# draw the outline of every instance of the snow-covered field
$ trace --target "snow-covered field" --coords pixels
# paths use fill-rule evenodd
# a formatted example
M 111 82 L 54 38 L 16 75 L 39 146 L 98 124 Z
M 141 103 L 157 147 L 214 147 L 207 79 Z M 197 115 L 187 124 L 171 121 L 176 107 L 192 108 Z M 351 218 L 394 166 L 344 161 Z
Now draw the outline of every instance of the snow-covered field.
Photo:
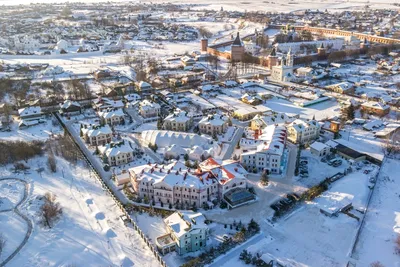
M 400 234 L 400 180 L 398 179 L 400 170 L 400 163 L 398 160 L 386 159 L 374 192 L 360 237 L 358 245 L 354 257 L 359 259 L 357 266 L 368 266 L 373 262 L 379 261 L 385 266 L 400 266 L 400 260 L 399 255 L 395 253 L 395 240 Z
M 30 187 L 28 199 L 20 208 L 21 212 L 27 215 L 33 222 L 34 227 L 33 232 L 26 245 L 16 257 L 7 266 L 66 266 L 70 264 L 81 266 L 158 266 L 157 262 L 150 251 L 135 231 L 129 227 L 125 227 L 120 217 L 122 213 L 110 197 L 84 166 L 73 166 L 58 157 L 57 167 L 58 173 L 43 172 L 41 176 L 32 170 L 31 174 L 18 175 L 29 183 Z M 61 219 L 50 229 L 46 229 L 41 226 L 38 211 L 42 202 L 41 198 L 47 191 L 56 195 L 58 201 L 64 209 Z M 4 231 L 8 240 L 20 239 L 21 232 L 24 227 L 19 225 L 14 218 L 5 218 L 2 213 L 1 233 L 5 229 L 11 229 L 11 231 Z M 42 157 L 29 161 L 30 166 L 45 165 L 46 159 Z M 5 173 L 9 177 L 17 177 L 11 173 Z

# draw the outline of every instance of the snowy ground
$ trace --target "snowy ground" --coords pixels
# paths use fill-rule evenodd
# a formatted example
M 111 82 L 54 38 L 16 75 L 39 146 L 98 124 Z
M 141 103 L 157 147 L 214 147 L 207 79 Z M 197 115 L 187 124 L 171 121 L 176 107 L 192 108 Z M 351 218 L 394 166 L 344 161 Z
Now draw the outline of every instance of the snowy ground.
M 398 160 L 386 159 L 379 179 L 378 180 L 369 208 L 354 257 L 354 258 L 359 259 L 357 265 L 364 266 L 369 266 L 372 262 L 379 261 L 385 266 L 400 266 L 400 259 L 398 254 L 394 252 L 395 245 L 394 241 L 400 233 L 400 211 L 399 207 L 400 195 L 400 180 L 397 178 L 400 171 L 400 164 Z
M 27 226 L 25 221 L 21 217 L 14 213 L 15 212 L 9 211 L 11 212 L 0 213 L 0 231 L 3 235 L 6 240 L 6 244 L 3 252 L 0 257 L 0 262 L 2 262 L 10 255 L 11 255 L 20 244 L 24 238 L 27 231 Z M 12 262 L 11 262 L 9 266 L 12 266 Z M 17 264 L 13 266 L 18 266 Z
M 21 182 L 15 181 L 10 181 L 6 180 L 8 181 L 0 181 L 0 211 L 2 211 L 12 209 L 22 200 L 23 196 L 24 186 Z
M 21 212 L 27 215 L 33 221 L 34 229 L 32 235 L 23 249 L 7 266 L 66 266 L 70 264 L 81 266 L 159 266 L 151 252 L 133 229 L 129 227 L 125 227 L 120 217 L 122 213 L 111 198 L 103 190 L 100 185 L 84 166 L 72 166 L 63 159 L 57 158 L 58 173 L 43 172 L 41 176 L 32 170 L 31 174 L 17 175 L 10 173 L 7 169 L 3 169 L 2 176 L 22 178 L 29 182 L 30 187 L 28 199 L 20 208 Z M 41 197 L 47 192 L 54 193 L 63 208 L 63 216 L 52 229 L 46 229 L 41 226 L 37 213 L 42 202 Z M 7 239 L 14 240 L 10 244 L 10 249 L 15 246 L 14 242 L 21 239 L 21 232 L 25 233 L 24 226 L 14 218 L 1 214 L 1 230 L 6 229 Z M 28 162 L 28 166 L 46 166 L 46 157 L 40 157 Z

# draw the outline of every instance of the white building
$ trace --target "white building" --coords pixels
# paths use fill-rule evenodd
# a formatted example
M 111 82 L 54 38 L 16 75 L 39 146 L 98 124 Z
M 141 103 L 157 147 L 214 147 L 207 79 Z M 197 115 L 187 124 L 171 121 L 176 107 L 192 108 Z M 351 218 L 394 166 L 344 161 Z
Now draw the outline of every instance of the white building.
M 249 172 L 262 172 L 266 170 L 270 173 L 277 174 L 281 174 L 285 164 L 284 160 L 284 156 L 287 134 L 287 129 L 283 126 L 270 125 L 261 130 L 261 132 L 257 139 L 248 139 L 242 138 L 240 142 L 241 147 L 245 150 L 250 150 L 246 152 L 243 152 L 240 157 L 240 161 Z
M 174 250 L 180 255 L 190 252 L 194 252 L 199 250 L 205 247 L 209 233 L 209 229 L 206 223 L 205 224 L 206 218 L 202 214 L 198 212 L 188 211 L 177 211 L 163 220 L 166 225 L 170 237 L 173 241 L 174 248 L 170 250 Z M 165 253 L 164 246 L 170 247 L 171 245 L 166 242 L 161 241 L 168 237 L 164 236 L 160 236 L 156 241 L 157 245 L 162 252 Z M 165 245 L 162 243 L 166 243 Z
M 191 160 L 198 160 L 202 158 L 206 158 L 210 156 L 218 155 L 221 151 L 221 145 L 209 138 L 204 137 L 196 134 L 191 133 L 179 132 L 160 130 L 148 130 L 142 132 L 141 137 L 141 141 L 147 144 L 152 145 L 156 144 L 158 148 L 157 152 L 162 154 L 167 157 L 179 158 L 183 158 L 185 154 L 188 154 Z
M 187 112 L 177 109 L 171 114 L 167 116 L 164 120 L 163 128 L 167 130 L 188 132 L 191 127 L 192 127 L 192 123 L 193 121 L 191 116 L 188 116 Z
M 247 171 L 237 162 L 229 160 L 221 162 L 218 162 L 212 158 L 210 158 L 200 164 L 199 168 L 195 170 L 188 169 L 183 163 L 176 161 L 167 165 L 150 164 L 132 168 L 129 171 L 131 178 L 131 183 L 134 189 L 140 197 L 159 203 L 175 205 L 180 205 L 184 208 L 189 208 L 193 206 L 200 207 L 204 205 L 212 205 L 210 201 L 222 199 L 223 195 L 234 188 L 247 188 Z
M 90 126 L 81 128 L 85 141 L 89 143 L 90 145 L 95 146 L 103 146 L 106 144 L 111 142 L 112 138 L 112 132 L 111 128 L 107 125 L 103 126 Z
M 316 141 L 310 145 L 310 149 L 311 153 L 319 157 L 323 157 L 327 156 L 330 152 L 330 147 L 326 145 L 323 143 Z
M 293 71 L 293 67 L 294 59 L 290 48 L 289 50 L 286 57 L 282 56 L 281 60 L 281 64 L 276 66 L 273 66 L 271 72 L 271 79 L 275 81 L 284 82 L 290 82 L 294 77 Z
M 20 119 L 26 121 L 33 120 L 37 120 L 41 118 L 42 118 L 43 113 L 42 115 L 41 107 L 39 106 L 32 106 L 34 107 L 30 107 L 19 109 L 18 111 Z
M 107 158 L 107 163 L 111 166 L 116 166 L 129 163 L 133 160 L 133 150 L 127 141 L 123 141 L 119 143 L 110 143 L 103 146 L 99 147 L 99 149 L 102 155 Z
M 143 118 L 154 118 L 159 116 L 160 110 L 160 106 L 158 103 L 152 102 L 148 100 L 144 100 L 139 104 L 140 108 L 140 113 Z
M 298 144 L 302 144 L 309 143 L 319 137 L 321 128 L 320 124 L 316 121 L 314 120 L 306 121 L 299 119 L 297 119 L 287 126 L 288 134 L 288 135 L 287 139 L 294 143 Z
M 107 109 L 99 112 L 98 114 L 102 120 L 103 121 L 107 124 L 112 125 L 118 125 L 124 122 L 125 120 L 125 115 L 122 109 Z
M 139 81 L 141 82 L 137 83 L 137 88 L 139 92 L 143 95 L 149 95 L 151 94 L 153 90 L 152 86 L 148 83 L 143 81 Z
M 221 134 L 227 131 L 229 118 L 225 116 L 216 114 L 213 115 L 208 115 L 202 118 L 200 121 L 198 126 L 201 133 L 212 135 L 217 134 Z

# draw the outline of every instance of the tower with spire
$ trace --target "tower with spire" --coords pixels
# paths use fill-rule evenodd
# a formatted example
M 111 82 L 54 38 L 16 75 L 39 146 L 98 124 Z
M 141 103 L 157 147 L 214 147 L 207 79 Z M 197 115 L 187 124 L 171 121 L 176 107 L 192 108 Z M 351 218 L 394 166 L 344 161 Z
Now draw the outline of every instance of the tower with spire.
M 236 37 L 231 46 L 231 60 L 234 61 L 241 61 L 243 57 L 245 50 L 244 46 L 240 38 L 239 32 L 238 32 Z
M 281 58 L 281 64 L 279 65 L 272 66 L 271 73 L 271 78 L 276 81 L 282 82 L 285 81 L 287 82 L 292 80 L 294 76 L 293 74 L 294 56 L 293 56 L 291 48 L 289 48 L 287 55 L 283 54 Z
M 318 47 L 317 51 L 319 59 L 320 58 L 325 57 L 326 55 L 326 50 L 324 46 L 324 45 L 323 41 L 320 46 L 321 47 Z

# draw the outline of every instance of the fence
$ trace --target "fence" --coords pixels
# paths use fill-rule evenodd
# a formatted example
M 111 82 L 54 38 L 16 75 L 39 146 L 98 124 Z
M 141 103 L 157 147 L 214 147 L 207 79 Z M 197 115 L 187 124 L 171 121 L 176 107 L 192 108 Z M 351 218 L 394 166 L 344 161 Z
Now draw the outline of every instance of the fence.
M 125 208 L 122 202 L 116 197 L 114 193 L 110 188 L 103 180 L 97 171 L 94 167 L 89 159 L 81 149 L 79 145 L 74 138 L 67 128 L 62 120 L 57 113 L 52 113 L 57 119 L 66 132 L 80 152 L 90 168 L 93 170 L 94 175 L 100 183 L 105 191 L 109 194 L 120 209 L 124 215 L 128 218 L 128 221 L 132 224 L 134 228 L 150 249 L 155 257 L 162 266 L 167 267 L 167 265 L 160 255 L 156 248 L 154 246 L 141 230 L 138 225 L 134 222 Z

